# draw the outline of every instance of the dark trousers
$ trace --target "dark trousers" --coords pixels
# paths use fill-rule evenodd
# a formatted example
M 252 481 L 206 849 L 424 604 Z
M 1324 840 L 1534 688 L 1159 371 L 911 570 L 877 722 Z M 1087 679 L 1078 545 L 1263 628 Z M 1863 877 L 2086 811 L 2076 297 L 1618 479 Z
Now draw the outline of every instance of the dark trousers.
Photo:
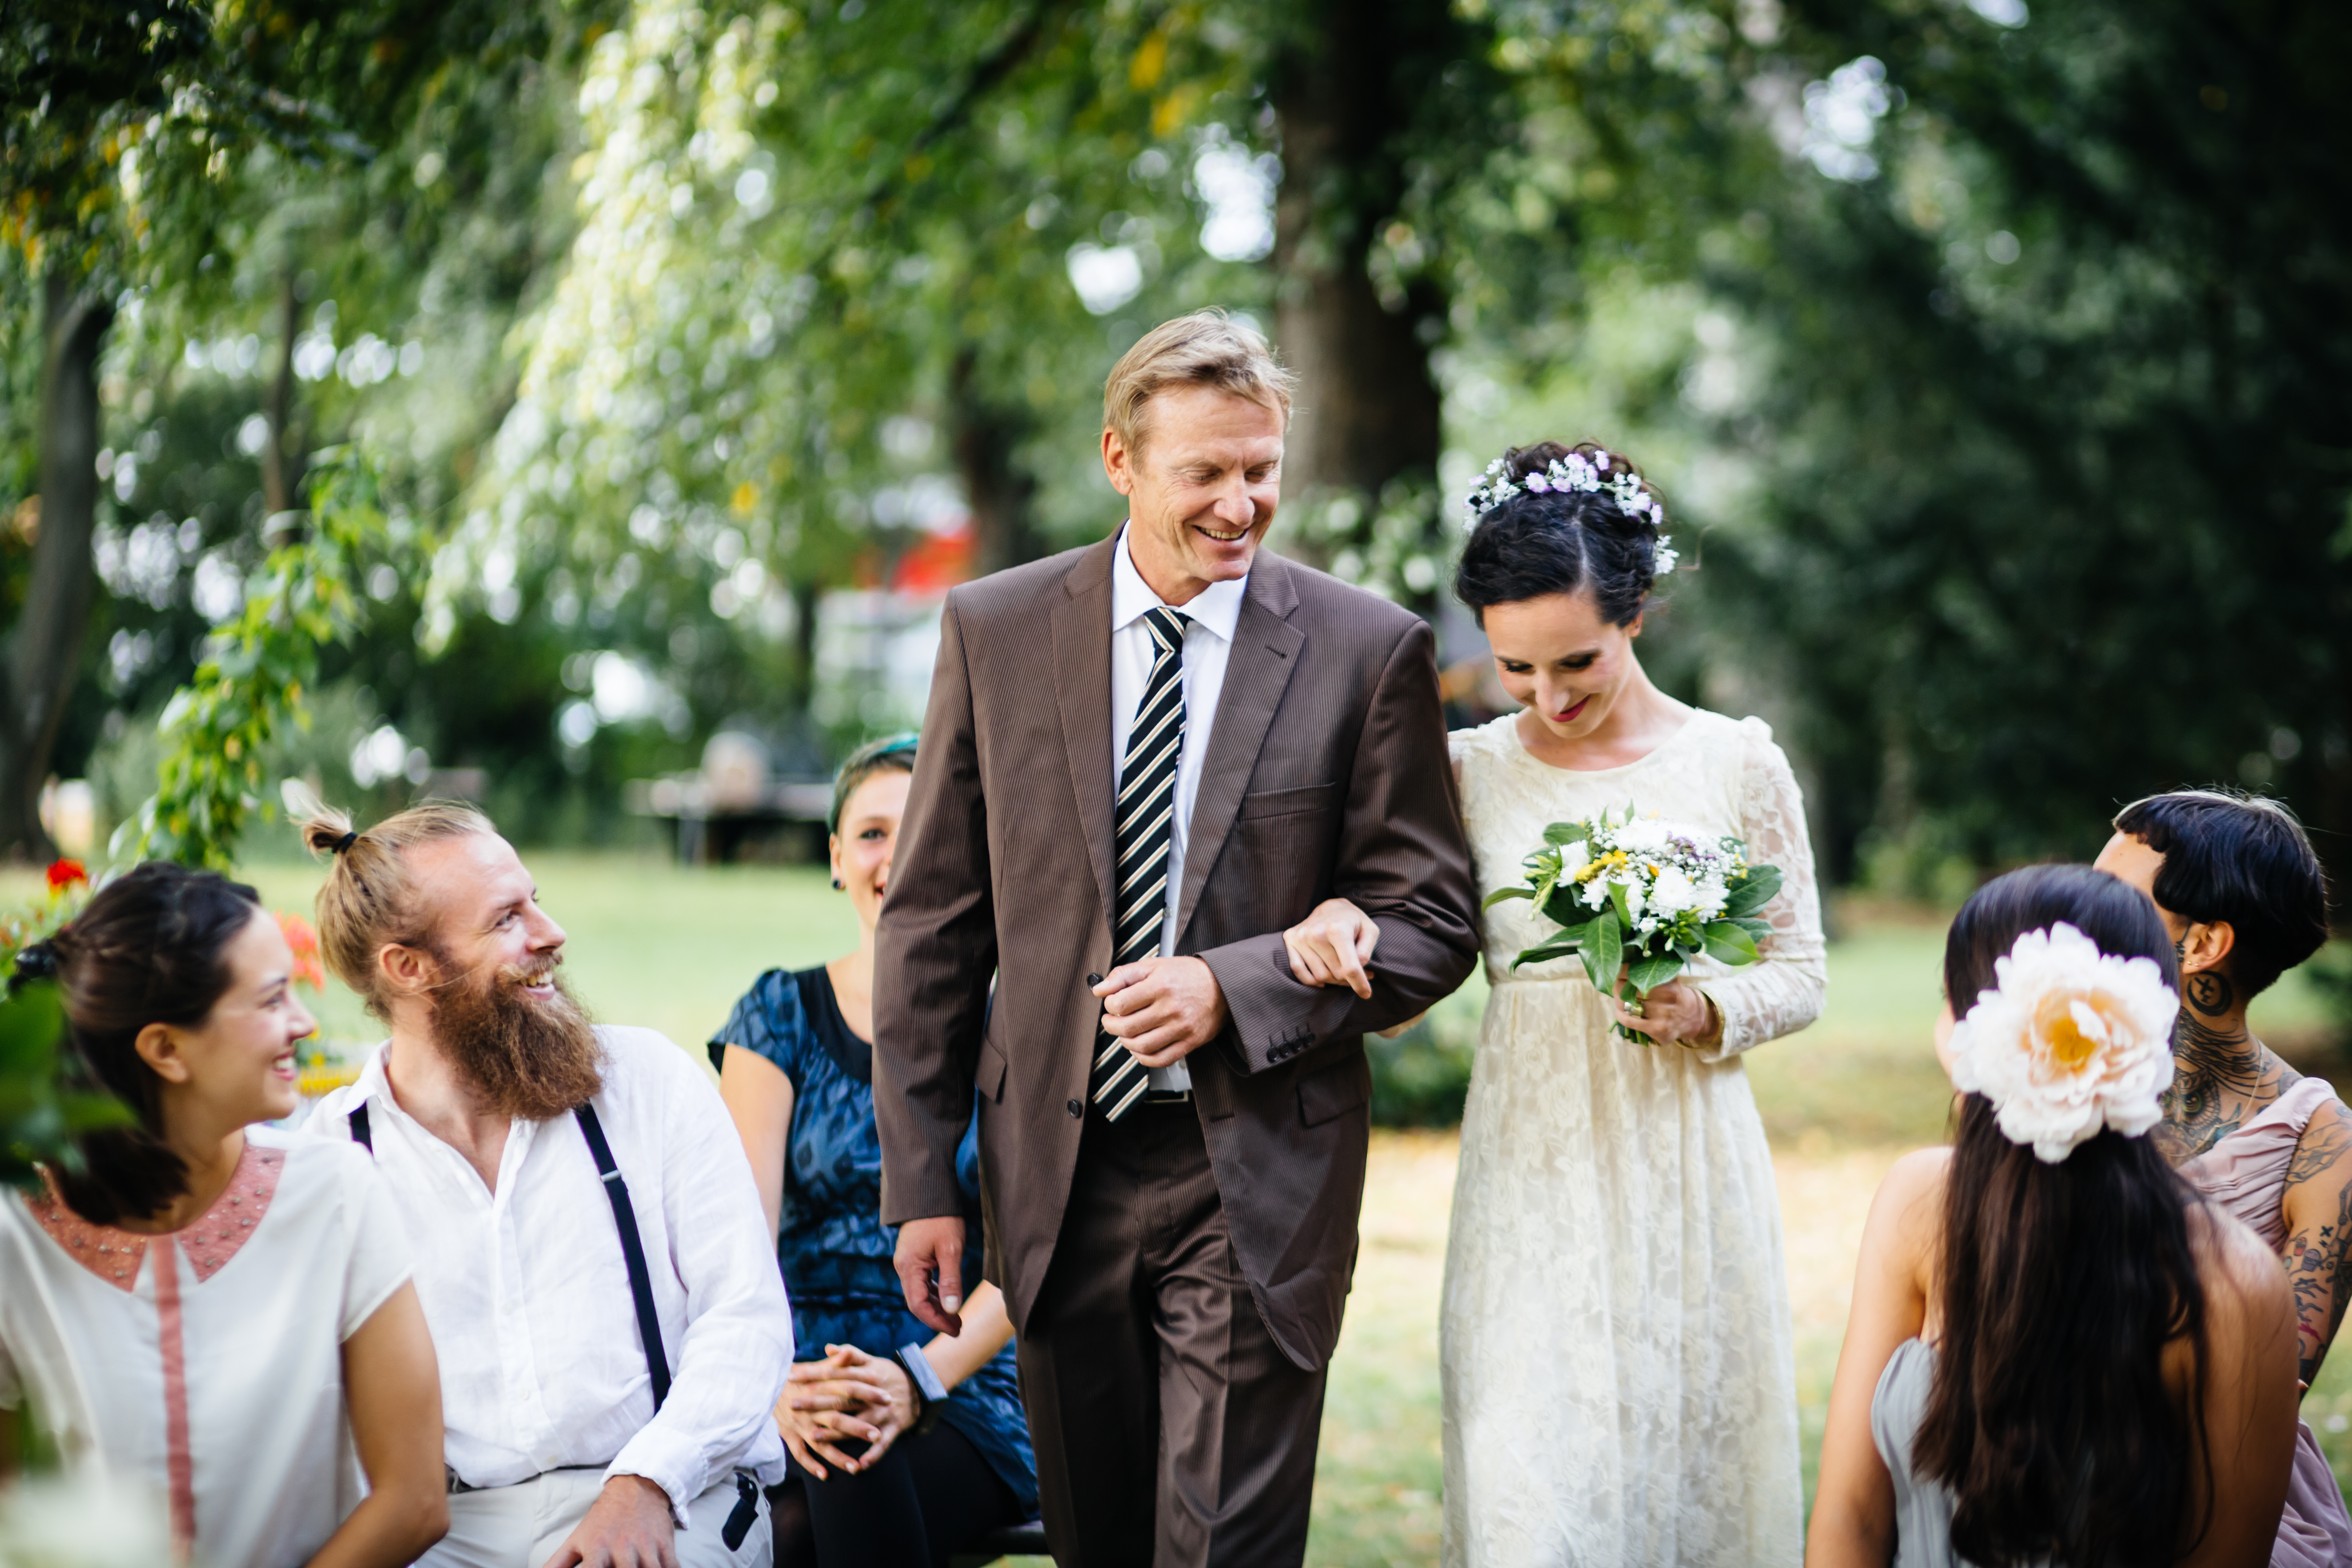
M 827 1478 L 819 1480 L 791 1459 L 793 1477 L 770 1493 L 775 1538 L 774 1568 L 944 1568 L 956 1552 L 989 1531 L 1022 1522 L 1018 1502 L 971 1441 L 943 1422 L 926 1434 L 904 1436 L 870 1471 L 846 1476 L 827 1464 Z M 861 1454 L 865 1446 L 851 1439 L 841 1445 L 847 1453 Z
M 1090 1116 L 1054 1259 L 1016 1352 L 1039 1469 L 1045 1528 L 1059 1568 L 1183 1568 L 1210 1564 L 1297 1564 L 1305 1549 L 1326 1376 L 1299 1370 L 1273 1342 L 1239 1268 L 1193 1104 L 1141 1105 L 1114 1125 Z

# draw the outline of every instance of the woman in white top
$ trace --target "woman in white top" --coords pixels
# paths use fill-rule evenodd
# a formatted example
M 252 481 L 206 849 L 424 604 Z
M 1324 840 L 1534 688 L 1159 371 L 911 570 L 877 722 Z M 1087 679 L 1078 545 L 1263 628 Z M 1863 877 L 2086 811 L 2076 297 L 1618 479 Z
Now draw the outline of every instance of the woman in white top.
M 29 1404 L 69 1466 L 147 1480 L 166 1509 L 176 1557 L 215 1568 L 386 1568 L 410 1561 L 442 1535 L 447 1521 L 437 1377 L 432 1344 L 412 1286 L 403 1230 L 364 1153 L 337 1143 L 275 1139 L 248 1124 L 289 1114 L 297 1105 L 294 1047 L 314 1024 L 291 990 L 292 953 L 252 889 L 211 873 L 151 862 L 110 883 L 54 939 L 19 956 L 18 983 L 55 974 L 81 1070 L 132 1110 L 134 1124 L 84 1137 L 80 1171 L 50 1170 L 46 1194 L 0 1198 L 0 1408 Z

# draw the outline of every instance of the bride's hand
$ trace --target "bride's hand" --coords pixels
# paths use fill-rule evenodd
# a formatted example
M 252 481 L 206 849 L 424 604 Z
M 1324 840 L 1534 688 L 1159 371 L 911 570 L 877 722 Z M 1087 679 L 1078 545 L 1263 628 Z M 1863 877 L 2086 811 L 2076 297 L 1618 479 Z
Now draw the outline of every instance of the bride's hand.
M 1613 993 L 1605 1000 L 1620 1023 L 1656 1042 L 1704 1048 L 1718 1043 L 1722 1030 L 1721 1016 L 1711 1000 L 1695 987 L 1678 979 L 1652 990 L 1643 1000 L 1642 1015 L 1631 1014 Z
M 1377 923 L 1345 898 L 1332 898 L 1318 905 L 1304 921 L 1282 932 L 1293 976 L 1307 985 L 1347 984 L 1360 998 L 1370 998 L 1371 987 L 1366 968 L 1381 937 Z

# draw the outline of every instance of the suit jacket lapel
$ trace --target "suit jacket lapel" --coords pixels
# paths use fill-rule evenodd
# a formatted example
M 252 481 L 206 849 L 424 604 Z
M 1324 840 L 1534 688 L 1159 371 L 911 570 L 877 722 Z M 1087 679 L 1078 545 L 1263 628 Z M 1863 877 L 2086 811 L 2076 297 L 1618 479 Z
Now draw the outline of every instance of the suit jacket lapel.
M 1230 833 L 1257 757 L 1306 638 L 1286 617 L 1298 602 L 1281 558 L 1262 551 L 1255 561 L 1234 640 L 1191 820 L 1176 930 L 1180 946 L 1208 876 Z
M 1110 917 L 1115 867 L 1113 800 L 1111 780 L 1110 569 L 1117 535 L 1085 552 L 1065 580 L 1066 596 L 1055 605 L 1050 616 L 1054 682 L 1070 771 L 1087 847 L 1108 921 Z

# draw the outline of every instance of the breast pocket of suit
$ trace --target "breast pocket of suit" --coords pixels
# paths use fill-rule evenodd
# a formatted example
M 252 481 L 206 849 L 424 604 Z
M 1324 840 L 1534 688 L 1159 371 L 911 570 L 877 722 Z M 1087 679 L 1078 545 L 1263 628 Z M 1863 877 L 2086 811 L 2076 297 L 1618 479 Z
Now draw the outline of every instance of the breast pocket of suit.
M 1261 929 L 1277 929 L 1302 919 L 1327 890 L 1330 881 L 1330 859 L 1339 821 L 1340 790 L 1335 783 L 1258 791 L 1243 796 L 1235 815 L 1233 847 L 1241 852 L 1253 895 L 1251 900 Z

